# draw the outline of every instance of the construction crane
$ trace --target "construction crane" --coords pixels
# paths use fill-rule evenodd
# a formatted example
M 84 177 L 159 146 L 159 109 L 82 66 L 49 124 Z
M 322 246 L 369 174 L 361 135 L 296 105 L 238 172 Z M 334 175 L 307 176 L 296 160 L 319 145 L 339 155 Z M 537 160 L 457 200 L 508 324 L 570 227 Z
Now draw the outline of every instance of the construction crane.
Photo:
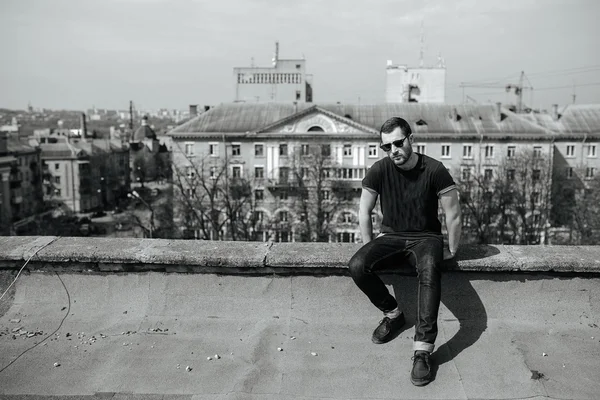
M 482 88 L 501 89 L 505 89 L 507 93 L 514 89 L 514 93 L 517 97 L 516 113 L 521 113 L 523 108 L 523 90 L 533 90 L 533 87 L 529 86 L 524 86 L 523 81 L 525 77 L 524 71 L 521 71 L 519 82 L 516 84 L 511 83 L 503 86 L 500 86 L 496 84 L 474 83 L 463 82 L 459 85 L 463 90 L 463 100 L 465 97 L 464 88 Z

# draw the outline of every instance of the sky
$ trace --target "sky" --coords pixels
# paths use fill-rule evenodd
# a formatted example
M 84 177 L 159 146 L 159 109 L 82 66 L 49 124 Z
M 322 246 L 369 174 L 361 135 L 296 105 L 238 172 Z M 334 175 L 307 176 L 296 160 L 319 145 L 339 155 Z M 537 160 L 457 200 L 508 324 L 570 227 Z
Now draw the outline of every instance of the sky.
M 256 66 L 269 66 L 274 53 L 275 41 L 279 41 L 280 58 L 306 58 L 307 72 L 313 75 L 314 103 L 334 102 L 370 104 L 385 103 L 385 61 L 414 66 L 419 64 L 421 25 L 424 33 L 424 65 L 435 65 L 439 52 L 445 60 L 447 70 L 446 102 L 457 104 L 465 101 L 514 103 L 515 95 L 502 89 L 508 83 L 518 83 L 521 71 L 525 73 L 524 85 L 534 88 L 523 91 L 525 105 L 548 109 L 553 104 L 572 104 L 574 92 L 576 103 L 600 103 L 599 0 L 300 0 L 0 0 L 0 108 L 25 109 L 30 102 L 33 107 L 82 110 L 90 108 L 126 109 L 131 99 L 138 109 L 187 109 L 190 104 L 213 105 L 234 100 L 233 67 L 250 66 L 252 57 Z M 460 87 L 461 82 L 488 87 Z

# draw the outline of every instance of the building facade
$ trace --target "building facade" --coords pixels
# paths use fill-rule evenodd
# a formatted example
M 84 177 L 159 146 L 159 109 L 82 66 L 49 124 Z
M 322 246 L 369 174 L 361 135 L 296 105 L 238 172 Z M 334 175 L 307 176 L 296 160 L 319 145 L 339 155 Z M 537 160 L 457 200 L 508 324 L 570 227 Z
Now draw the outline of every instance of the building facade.
M 235 67 L 233 71 L 233 84 L 235 89 L 234 102 L 288 102 L 309 103 L 313 101 L 313 95 L 312 76 L 306 73 L 306 59 L 279 59 L 279 47 L 276 43 L 276 49 L 271 67 Z
M 111 208 L 118 205 L 121 199 L 125 199 L 130 189 L 129 148 L 119 141 L 104 139 L 95 139 L 71 137 L 60 135 L 39 133 L 30 138 L 30 143 L 40 147 L 43 164 L 43 200 L 57 207 L 63 207 L 72 212 L 80 213 L 102 208 Z
M 406 103 L 410 102 L 427 103 L 445 103 L 446 68 L 441 58 L 436 67 L 410 67 L 406 65 L 398 64 L 393 64 L 392 60 L 387 60 L 386 75 L 386 88 L 385 97 L 387 103 Z
M 308 210 L 301 205 L 308 197 L 298 201 L 299 195 L 305 189 L 319 192 L 319 196 L 310 197 L 310 204 L 323 201 L 329 205 L 312 214 L 320 214 L 319 224 L 325 222 L 329 227 L 327 241 L 359 241 L 358 204 L 362 178 L 373 163 L 385 156 L 379 148 L 379 127 L 391 116 L 402 116 L 412 125 L 414 136 L 413 150 L 442 161 L 458 183 L 474 176 L 483 176 L 490 179 L 511 173 L 509 163 L 517 161 L 520 154 L 531 154 L 553 164 L 557 154 L 582 154 L 586 156 L 573 159 L 574 163 L 585 162 L 591 176 L 599 168 L 596 150 L 600 136 L 598 129 L 576 132 L 572 130 L 567 134 L 548 123 L 544 124 L 537 119 L 553 119 L 540 116 L 529 117 L 513 113 L 499 105 L 386 104 L 371 106 L 318 104 L 238 104 L 222 104 L 168 132 L 173 139 L 173 161 L 190 178 L 196 178 L 205 171 L 214 180 L 220 165 L 226 165 L 226 176 L 246 178 L 251 184 L 253 193 L 251 212 L 257 212 L 263 224 L 254 228 L 258 233 L 255 240 L 293 241 L 309 240 L 301 235 Z M 322 159 L 315 155 L 315 151 L 327 159 L 319 170 L 325 178 L 321 181 L 311 178 L 305 181 L 301 176 L 310 176 Z M 569 120 L 580 120 L 572 107 L 561 116 L 563 125 L 574 124 Z M 568 147 L 573 140 L 580 144 L 585 137 L 586 143 L 575 151 Z M 222 236 L 227 237 L 228 226 L 224 223 Z M 373 218 L 377 227 L 380 215 L 376 214 Z M 600 112 L 600 107 L 594 107 L 595 113 Z

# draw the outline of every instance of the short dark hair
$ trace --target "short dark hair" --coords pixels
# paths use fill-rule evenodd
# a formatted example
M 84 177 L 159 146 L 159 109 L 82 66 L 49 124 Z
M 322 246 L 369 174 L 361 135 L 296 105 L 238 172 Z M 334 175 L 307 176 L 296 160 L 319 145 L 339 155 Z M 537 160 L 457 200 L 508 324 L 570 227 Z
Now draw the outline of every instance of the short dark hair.
M 405 119 L 398 117 L 393 117 L 385 121 L 380 130 L 380 138 L 381 140 L 381 135 L 385 133 L 385 134 L 393 132 L 396 128 L 400 128 L 406 137 L 410 136 L 413 133 L 409 124 Z

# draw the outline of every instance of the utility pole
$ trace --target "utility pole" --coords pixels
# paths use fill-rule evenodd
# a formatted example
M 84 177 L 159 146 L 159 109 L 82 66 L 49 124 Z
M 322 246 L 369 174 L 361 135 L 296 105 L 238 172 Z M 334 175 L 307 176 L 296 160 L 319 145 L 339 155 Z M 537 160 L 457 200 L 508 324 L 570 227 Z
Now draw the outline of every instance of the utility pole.
M 130 100 L 129 110 L 130 118 L 129 124 L 130 136 L 130 142 L 133 138 L 133 101 Z

